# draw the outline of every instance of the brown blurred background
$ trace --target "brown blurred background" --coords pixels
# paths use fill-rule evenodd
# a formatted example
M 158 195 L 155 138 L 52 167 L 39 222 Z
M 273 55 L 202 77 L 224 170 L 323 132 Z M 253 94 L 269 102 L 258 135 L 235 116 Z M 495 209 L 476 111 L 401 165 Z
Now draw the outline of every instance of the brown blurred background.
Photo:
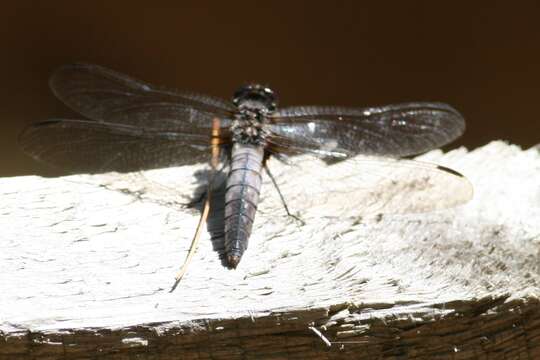
M 356 106 L 377 105 L 415 100 L 448 102 L 466 115 L 468 128 L 466 134 L 451 146 L 477 147 L 495 139 L 504 139 L 527 148 L 540 142 L 540 120 L 537 113 L 540 90 L 540 6 L 538 2 L 463 2 L 446 6 L 438 2 L 396 1 L 366 2 L 356 1 L 214 1 L 154 1 L 4 1 L 1 6 L 2 18 L 0 37 L 2 44 L 1 68 L 3 85 L 0 89 L 2 102 L 1 176 L 6 176 L 46 172 L 46 168 L 18 151 L 16 137 L 27 123 L 54 117 L 72 117 L 76 116 L 52 96 L 47 84 L 48 76 L 54 68 L 62 64 L 79 61 L 99 64 L 152 83 L 229 98 L 238 86 L 250 80 L 269 84 L 278 94 L 282 105 L 318 104 Z

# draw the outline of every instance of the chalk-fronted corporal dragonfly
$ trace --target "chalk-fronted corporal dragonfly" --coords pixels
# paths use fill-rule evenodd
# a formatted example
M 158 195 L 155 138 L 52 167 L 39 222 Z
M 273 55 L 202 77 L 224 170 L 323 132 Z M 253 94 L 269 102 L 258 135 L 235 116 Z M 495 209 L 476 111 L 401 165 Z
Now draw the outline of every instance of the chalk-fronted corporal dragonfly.
M 235 92 L 231 102 L 207 96 L 159 88 L 96 65 L 74 64 L 61 67 L 51 76 L 50 85 L 55 95 L 72 109 L 84 116 L 87 120 L 53 119 L 32 124 L 20 135 L 22 149 L 38 160 L 75 173 L 127 172 L 192 164 L 208 161 L 212 146 L 212 120 L 219 119 L 219 126 L 214 145 L 220 148 L 220 165 L 217 171 L 226 173 L 226 191 L 224 205 L 225 254 L 229 266 L 235 268 L 246 250 L 259 200 L 262 172 L 270 158 L 275 157 L 285 161 L 307 155 L 326 160 L 338 160 L 335 169 L 346 166 L 350 170 L 347 181 L 336 180 L 333 172 L 316 173 L 306 178 L 306 184 L 295 192 L 309 194 L 310 187 L 325 192 L 327 200 L 338 199 L 334 205 L 347 206 L 341 199 L 349 192 L 364 188 L 366 175 L 375 186 L 383 180 L 396 188 L 386 187 L 386 193 L 372 197 L 373 205 L 384 203 L 389 212 L 426 211 L 454 206 L 468 201 L 472 195 L 471 184 L 456 171 L 437 165 L 398 158 L 422 153 L 448 143 L 462 134 L 465 127 L 464 119 L 454 108 L 442 103 L 418 102 L 367 108 L 308 106 L 278 108 L 276 95 L 270 88 L 256 84 L 245 85 Z M 308 160 L 302 160 L 295 165 L 307 164 Z M 351 188 L 351 184 L 358 184 L 358 189 Z M 367 204 L 351 204 L 359 207 Z

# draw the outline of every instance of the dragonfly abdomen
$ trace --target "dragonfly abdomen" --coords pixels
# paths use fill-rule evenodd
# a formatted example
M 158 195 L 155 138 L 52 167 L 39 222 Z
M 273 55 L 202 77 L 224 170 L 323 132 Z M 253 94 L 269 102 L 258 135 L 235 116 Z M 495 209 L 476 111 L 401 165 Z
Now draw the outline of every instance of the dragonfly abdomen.
M 231 157 L 231 164 L 229 176 L 227 182 L 227 187 L 225 199 L 225 252 L 227 257 L 227 261 L 230 267 L 235 268 L 238 264 L 243 254 L 247 247 L 258 204 L 261 185 L 261 173 L 263 162 L 264 150 L 262 146 L 243 144 L 236 143 L 233 147 Z

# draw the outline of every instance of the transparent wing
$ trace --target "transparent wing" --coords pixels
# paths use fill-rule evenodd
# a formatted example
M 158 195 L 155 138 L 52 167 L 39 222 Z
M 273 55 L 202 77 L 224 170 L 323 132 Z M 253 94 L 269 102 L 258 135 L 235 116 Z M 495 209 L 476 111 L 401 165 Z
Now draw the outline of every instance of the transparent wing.
M 343 216 L 347 217 L 366 216 L 381 214 L 396 214 L 421 213 L 444 209 L 467 203 L 473 196 L 472 185 L 464 176 L 453 170 L 434 164 L 408 160 L 386 159 L 360 156 L 328 166 L 322 161 L 310 156 L 302 156 L 294 159 L 290 167 L 272 160 L 268 164 L 276 177 L 290 210 L 299 212 L 301 216 Z M 274 193 L 271 182 L 267 180 L 264 184 L 265 203 L 279 208 L 279 199 Z
M 72 64 L 61 67 L 54 72 L 50 79 L 50 86 L 55 95 L 73 110 L 93 120 L 137 126 L 159 130 L 194 133 L 208 132 L 211 127 L 211 118 L 218 117 L 223 120 L 221 126 L 228 127 L 231 114 L 235 109 L 233 105 L 223 100 L 207 96 L 157 88 L 153 86 L 127 76 L 96 65 L 84 64 Z
M 88 120 L 62 120 L 43 121 L 30 126 L 20 135 L 19 142 L 22 149 L 38 160 L 73 173 L 100 173 L 112 171 L 121 172 L 127 172 L 166 167 L 208 162 L 211 153 L 210 146 L 210 131 L 205 134 L 187 134 L 182 132 L 162 131 L 115 123 L 99 122 Z M 228 139 L 225 132 L 221 151 L 223 155 L 227 153 Z
M 73 109 L 92 120 L 50 120 L 30 125 L 19 137 L 21 148 L 35 158 L 59 168 L 73 172 L 94 173 L 110 171 L 124 172 L 197 163 L 208 159 L 212 120 L 216 117 L 220 119 L 220 141 L 225 147 L 230 143 L 229 126 L 234 106 L 224 101 L 206 96 L 172 91 L 157 88 L 100 66 L 84 64 L 74 64 L 61 67 L 51 76 L 50 85 L 56 96 Z
M 112 172 L 95 175 L 85 175 L 84 181 L 88 182 L 130 195 L 139 200 L 147 201 L 172 208 L 176 210 L 190 208 L 202 210 L 203 201 L 208 191 L 212 192 L 212 200 L 217 197 L 224 186 L 228 172 L 228 159 L 224 159 L 217 170 L 212 169 L 209 163 L 203 163 L 173 168 L 159 169 L 121 174 Z M 213 204 L 216 209 L 222 207 L 222 204 Z M 214 180 L 209 184 L 210 179 Z
M 277 152 L 281 151 L 296 154 L 307 152 L 324 156 L 378 155 L 396 157 L 418 154 L 447 144 L 462 134 L 465 128 L 465 123 L 461 114 L 448 105 L 440 103 L 424 103 L 418 102 L 390 105 L 381 107 L 365 108 L 322 107 L 312 106 L 285 108 L 277 111 L 272 118 L 270 142 Z

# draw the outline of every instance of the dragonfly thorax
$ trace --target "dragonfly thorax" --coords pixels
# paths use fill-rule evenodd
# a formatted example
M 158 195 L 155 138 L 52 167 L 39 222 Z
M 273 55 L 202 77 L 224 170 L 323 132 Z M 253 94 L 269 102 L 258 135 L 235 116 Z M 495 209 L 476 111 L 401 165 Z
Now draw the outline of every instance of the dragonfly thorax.
M 265 145 L 265 140 L 266 134 L 264 120 L 264 115 L 257 112 L 251 112 L 241 111 L 236 117 L 231 126 L 232 137 L 234 142 L 238 143 L 256 145 Z
M 233 137 L 233 141 L 244 144 L 261 145 L 265 145 L 265 124 L 266 116 L 275 111 L 277 103 L 276 97 L 270 88 L 257 84 L 250 84 L 242 87 L 236 91 L 233 97 L 233 103 L 237 106 L 238 111 L 231 127 Z

